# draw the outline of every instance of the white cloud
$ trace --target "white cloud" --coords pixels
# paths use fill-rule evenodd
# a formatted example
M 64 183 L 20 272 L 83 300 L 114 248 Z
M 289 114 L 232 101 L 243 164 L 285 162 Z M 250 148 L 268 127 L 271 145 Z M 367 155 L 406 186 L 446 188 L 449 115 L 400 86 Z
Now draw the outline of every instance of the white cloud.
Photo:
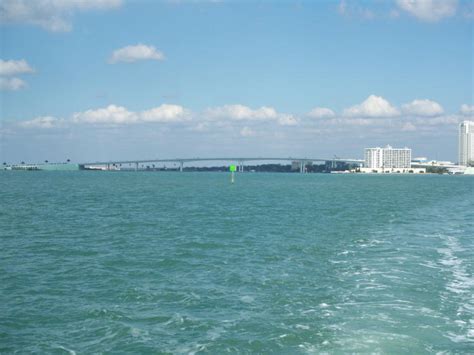
M 297 118 L 296 118 L 292 115 L 286 114 L 282 114 L 278 119 L 278 124 L 284 126 L 293 126 L 298 125 L 299 122 Z
M 451 126 L 457 125 L 461 120 L 461 116 L 459 115 L 455 115 L 451 114 L 449 115 L 445 115 L 433 117 L 425 118 L 418 118 L 415 123 L 417 123 L 421 125 L 438 126 L 443 125 L 453 125 Z
M 326 125 L 339 126 L 376 126 L 385 126 L 389 124 L 391 120 L 381 120 L 373 118 L 355 118 L 339 117 L 335 117 L 337 118 L 332 118 L 326 121 L 322 121 L 322 124 Z
M 26 87 L 27 86 L 25 82 L 21 79 L 15 77 L 11 78 L 4 78 L 0 77 L 0 90 L 10 91 L 14 91 L 19 90 Z
M 125 107 L 113 105 L 110 105 L 105 108 L 101 108 L 94 110 L 89 110 L 82 112 L 74 113 L 72 117 L 73 122 L 78 123 L 105 124 L 125 124 L 136 123 L 138 120 L 138 116 L 136 113 L 128 111 Z
M 250 128 L 246 126 L 241 129 L 240 134 L 241 136 L 246 137 L 254 136 L 256 134 L 255 131 Z
M 356 105 L 344 110 L 343 115 L 347 117 L 368 117 L 375 118 L 392 117 L 399 116 L 400 114 L 399 110 L 393 106 L 386 100 L 382 97 L 373 95 L 370 95 L 367 99 L 360 104 Z
M 455 125 L 464 118 L 462 114 L 472 114 L 474 107 L 467 105 L 461 105 L 461 113 L 455 114 L 444 114 L 440 105 L 430 100 L 414 100 L 410 103 L 403 106 L 402 114 L 385 99 L 372 95 L 360 104 L 346 109 L 342 115 L 337 115 L 331 109 L 319 107 L 314 110 L 313 115 L 321 119 L 311 119 L 308 113 L 302 118 L 304 124 L 300 126 L 301 119 L 293 114 L 277 112 L 274 108 L 265 106 L 255 109 L 242 105 L 227 105 L 209 108 L 199 113 L 195 113 L 179 105 L 165 104 L 146 110 L 133 112 L 122 106 L 114 105 L 75 113 L 66 119 L 57 119 L 51 116 L 39 117 L 29 121 L 25 121 L 18 125 L 22 127 L 37 128 L 65 127 L 76 124 L 96 126 L 120 126 L 159 123 L 163 125 L 182 122 L 187 123 L 184 127 L 190 131 L 207 132 L 237 132 L 246 137 L 256 135 L 256 130 L 262 134 L 267 131 L 280 130 L 287 126 L 299 126 L 299 133 L 322 128 L 331 131 L 337 130 L 346 131 L 364 129 L 411 131 L 422 131 L 424 127 L 449 126 Z
M 229 118 L 233 120 L 250 120 L 261 121 L 268 120 L 277 119 L 278 115 L 275 109 L 271 107 L 263 106 L 259 108 L 254 110 L 249 107 L 243 105 L 237 104 L 232 105 L 226 105 L 218 107 L 210 108 L 206 110 L 206 116 L 212 119 Z
M 474 115 L 474 105 L 472 105 L 462 104 L 460 110 L 461 114 L 464 115 L 468 116 L 470 115 Z
M 426 99 L 416 99 L 409 103 L 402 105 L 402 112 L 407 115 L 424 116 L 437 116 L 443 114 L 444 110 L 442 106 L 436 102 Z
M 4 60 L 0 59 L 0 75 L 3 76 L 9 76 L 28 73 L 32 73 L 35 71 L 34 70 L 24 59 L 20 60 Z
M 113 64 L 120 62 L 130 63 L 135 62 L 141 60 L 164 60 L 164 54 L 156 49 L 154 46 L 149 46 L 142 44 L 138 44 L 136 45 L 132 45 L 121 48 L 114 51 L 109 59 L 109 63 Z
M 4 60 L 0 59 L 0 90 L 16 91 L 26 87 L 27 85 L 25 81 L 16 77 L 4 78 L 10 76 L 28 73 L 33 73 L 34 70 L 24 59 L 20 60 Z
M 308 113 L 309 118 L 310 117 L 315 118 L 330 118 L 335 116 L 335 112 L 332 110 L 328 108 L 321 107 L 317 107 L 313 109 Z
M 186 121 L 191 119 L 191 115 L 190 111 L 178 105 L 162 104 L 162 105 L 139 113 L 130 111 L 126 108 L 122 106 L 112 105 L 102 108 L 75 113 L 72 117 L 72 122 L 77 123 L 123 125 L 123 124 L 150 123 L 166 123 Z
M 398 7 L 402 10 L 419 19 L 423 21 L 431 22 L 435 22 L 440 20 L 444 18 L 453 16 L 456 12 L 457 6 L 457 0 L 397 0 L 396 3 Z
M 54 32 L 59 32 L 70 31 L 72 27 L 71 22 L 71 18 L 74 13 L 78 11 L 99 10 L 114 8 L 120 7 L 122 0 L 3 0 L 0 4 L 0 23 L 5 24 L 12 23 L 25 24 L 39 26 L 47 30 Z
M 190 112 L 181 106 L 177 105 L 163 104 L 158 107 L 145 111 L 140 114 L 140 119 L 145 122 L 168 122 L 166 123 L 183 121 L 191 119 Z
M 357 2 L 352 1 L 348 3 L 344 0 L 342 0 L 337 7 L 337 11 L 341 16 L 361 18 L 367 20 L 375 19 L 376 15 L 372 10 L 359 5 Z
M 289 114 L 279 113 L 272 107 L 263 106 L 257 109 L 253 109 L 243 105 L 235 104 L 233 105 L 226 105 L 218 107 L 210 108 L 205 111 L 204 116 L 212 120 L 227 119 L 238 121 L 256 121 L 254 122 L 276 121 L 279 125 L 286 126 L 298 125 L 298 119 Z
M 50 116 L 41 116 L 34 119 L 27 121 L 20 122 L 19 125 L 24 128 L 44 128 L 46 129 L 58 127 L 59 125 L 63 123 L 63 119 L 58 119 L 54 117 Z

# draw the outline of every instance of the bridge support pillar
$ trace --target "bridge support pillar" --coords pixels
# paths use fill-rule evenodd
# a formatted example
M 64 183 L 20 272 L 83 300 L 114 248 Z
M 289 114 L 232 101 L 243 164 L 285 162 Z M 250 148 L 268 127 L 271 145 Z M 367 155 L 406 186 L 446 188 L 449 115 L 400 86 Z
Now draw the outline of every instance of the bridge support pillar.
M 138 170 L 139 163 L 137 161 L 135 164 L 135 171 L 139 171 Z
M 183 172 L 183 165 L 184 165 L 183 161 L 180 161 L 180 166 L 179 171 L 182 172 Z

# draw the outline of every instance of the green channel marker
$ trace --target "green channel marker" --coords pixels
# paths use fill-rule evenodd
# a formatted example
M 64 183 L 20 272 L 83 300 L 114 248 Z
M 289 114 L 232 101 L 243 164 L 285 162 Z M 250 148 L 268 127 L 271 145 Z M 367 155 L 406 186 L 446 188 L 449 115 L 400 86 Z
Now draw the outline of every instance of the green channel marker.
M 231 182 L 233 185 L 234 181 L 234 174 L 236 170 L 236 165 L 230 165 L 229 169 L 231 173 Z

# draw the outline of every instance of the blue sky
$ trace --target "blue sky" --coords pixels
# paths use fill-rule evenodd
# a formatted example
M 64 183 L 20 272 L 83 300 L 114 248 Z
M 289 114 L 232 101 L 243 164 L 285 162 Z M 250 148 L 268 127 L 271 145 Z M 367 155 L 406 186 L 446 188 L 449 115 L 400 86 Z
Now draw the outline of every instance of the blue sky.
M 439 159 L 456 160 L 457 123 L 473 116 L 473 2 L 452 0 L 342 1 L 244 1 L 137 1 L 113 0 L 85 1 L 7 0 L 0 4 L 1 58 L 0 75 L 0 159 L 9 162 L 71 159 L 75 161 L 186 156 L 247 155 L 362 156 L 363 147 L 391 144 L 413 147 L 414 154 Z

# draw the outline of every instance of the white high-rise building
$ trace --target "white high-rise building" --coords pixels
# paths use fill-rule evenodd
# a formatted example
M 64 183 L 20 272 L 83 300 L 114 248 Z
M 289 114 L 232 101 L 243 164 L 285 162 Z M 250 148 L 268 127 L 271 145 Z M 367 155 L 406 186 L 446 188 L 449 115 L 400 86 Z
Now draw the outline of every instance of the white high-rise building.
M 467 166 L 474 163 L 474 121 L 465 121 L 460 124 L 459 129 L 459 165 Z
M 407 169 L 411 168 L 411 149 L 407 148 L 393 148 L 388 145 L 384 148 L 377 147 L 375 148 L 365 148 L 365 167 L 373 169 Z

